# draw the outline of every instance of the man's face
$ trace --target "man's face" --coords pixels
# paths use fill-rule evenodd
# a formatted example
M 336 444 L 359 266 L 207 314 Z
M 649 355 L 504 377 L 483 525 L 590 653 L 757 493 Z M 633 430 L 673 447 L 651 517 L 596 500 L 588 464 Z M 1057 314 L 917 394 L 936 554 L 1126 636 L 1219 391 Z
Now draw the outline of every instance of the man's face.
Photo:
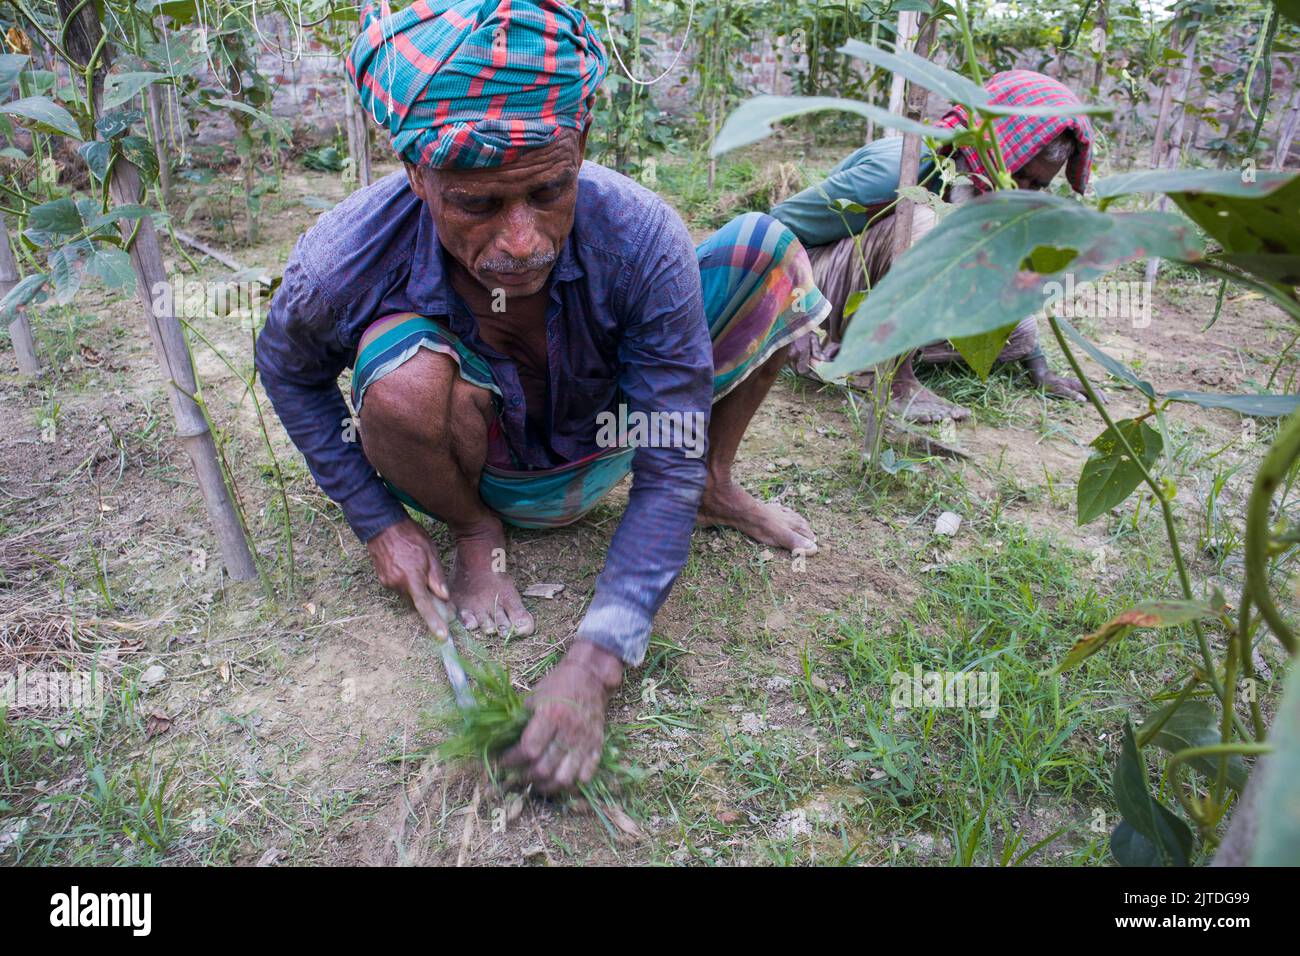
M 1048 155 L 1049 150 L 1042 150 L 1012 176 L 1019 189 L 1036 190 L 1043 190 L 1049 187 L 1053 179 L 1061 170 L 1065 164 L 1068 155 L 1055 159 Z
M 487 290 L 502 289 L 507 298 L 536 294 L 545 284 L 573 225 L 578 189 L 578 172 L 585 154 L 586 134 L 567 132 L 543 147 L 527 150 L 511 162 L 494 168 L 467 170 L 435 170 L 406 166 L 411 187 L 428 206 L 444 248 Z

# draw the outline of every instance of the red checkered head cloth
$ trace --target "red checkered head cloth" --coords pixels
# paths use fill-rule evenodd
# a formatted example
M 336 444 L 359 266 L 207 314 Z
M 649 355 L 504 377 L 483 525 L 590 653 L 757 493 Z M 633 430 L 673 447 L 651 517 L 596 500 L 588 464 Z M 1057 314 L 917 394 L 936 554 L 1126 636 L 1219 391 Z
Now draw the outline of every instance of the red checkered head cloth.
M 997 118 L 993 125 L 1008 171 L 1014 174 L 1035 157 L 1041 149 L 1066 130 L 1072 131 L 1079 147 L 1068 161 L 1066 174 L 1071 187 L 1080 194 L 1085 191 L 1091 168 L 1091 126 L 1085 114 L 1054 116 L 1006 116 Z M 1037 72 L 1025 70 L 1013 70 L 994 74 L 985 85 L 993 103 L 999 105 L 1050 106 L 1083 106 L 1078 97 L 1060 82 Z M 986 178 L 974 178 L 975 185 L 981 192 L 988 189 L 988 175 L 973 147 L 965 146 L 959 150 L 972 171 Z M 969 128 L 970 122 L 966 108 L 955 104 L 936 125 L 950 128 L 961 127 Z

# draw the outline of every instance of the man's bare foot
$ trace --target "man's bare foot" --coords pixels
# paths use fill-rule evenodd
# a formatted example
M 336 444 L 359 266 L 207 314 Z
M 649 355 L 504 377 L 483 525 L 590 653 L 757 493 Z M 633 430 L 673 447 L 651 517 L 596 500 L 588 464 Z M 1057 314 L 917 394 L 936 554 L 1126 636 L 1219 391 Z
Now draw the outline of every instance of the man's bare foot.
M 486 636 L 495 633 L 523 635 L 532 634 L 535 624 L 532 615 L 528 613 L 510 575 L 503 570 L 505 559 L 505 536 L 500 522 L 494 519 L 489 525 L 454 534 L 455 554 L 450 583 L 451 596 L 463 624 L 470 630 L 481 629 Z
M 697 516 L 697 524 L 701 526 L 725 526 L 735 528 L 756 541 L 807 555 L 817 552 L 816 537 L 807 521 L 795 511 L 779 504 L 760 502 L 732 480 L 715 484 L 711 481 L 704 494 Z
M 948 402 L 917 382 L 911 389 L 900 394 L 898 388 L 894 389 L 894 397 L 890 404 L 890 413 L 899 418 L 921 424 L 935 423 L 948 419 L 959 421 L 969 418 L 971 413 L 968 408 Z
M 892 399 L 890 405 L 890 413 L 900 419 L 922 424 L 936 423 L 948 419 L 960 421 L 970 417 L 970 410 L 946 401 L 922 385 L 916 376 L 910 358 L 897 369 L 892 382 Z

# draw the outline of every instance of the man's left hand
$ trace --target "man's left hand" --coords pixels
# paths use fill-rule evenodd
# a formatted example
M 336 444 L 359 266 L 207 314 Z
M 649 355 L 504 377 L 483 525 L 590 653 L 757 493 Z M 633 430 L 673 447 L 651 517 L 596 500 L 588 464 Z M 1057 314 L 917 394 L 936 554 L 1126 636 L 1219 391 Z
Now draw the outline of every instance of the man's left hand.
M 616 655 L 590 642 L 577 641 L 561 662 L 539 682 L 526 703 L 533 714 L 518 744 L 504 754 L 501 761 L 504 766 L 519 768 L 540 792 L 549 794 L 572 790 L 576 784 L 589 782 L 595 774 L 603 750 L 605 709 L 609 698 L 622 681 L 623 664 Z

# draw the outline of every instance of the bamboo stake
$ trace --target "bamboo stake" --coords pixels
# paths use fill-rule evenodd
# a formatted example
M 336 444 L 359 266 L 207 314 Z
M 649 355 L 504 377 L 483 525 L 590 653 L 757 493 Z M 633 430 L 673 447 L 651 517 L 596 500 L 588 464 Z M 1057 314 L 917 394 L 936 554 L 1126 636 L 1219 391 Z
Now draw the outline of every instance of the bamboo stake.
M 358 183 L 360 187 L 365 187 L 370 185 L 372 181 L 371 160 L 369 145 L 369 135 L 366 110 L 361 107 L 358 99 L 353 121 L 355 125 L 357 146 L 357 169 Z M 351 96 L 357 96 L 355 90 L 350 90 Z
M 146 325 L 158 363 L 162 368 L 178 436 L 191 460 L 213 529 L 218 539 L 227 572 L 235 581 L 256 580 L 259 575 L 218 456 L 216 445 L 202 408 L 196 400 L 197 382 L 184 333 L 171 305 L 161 295 L 155 301 L 154 290 L 169 287 L 161 249 L 151 218 L 144 215 L 134 228 L 136 240 L 130 244 L 129 254 L 137 281 L 137 292 L 145 310 Z M 73 0 L 59 0 L 60 11 L 65 18 L 76 8 L 78 23 L 67 35 L 67 52 L 83 66 L 89 63 L 102 38 L 102 31 L 94 5 L 73 6 Z M 135 204 L 143 197 L 138 170 L 120 155 L 113 164 L 108 191 L 117 204 Z M 90 91 L 98 108 L 102 89 L 101 71 L 97 70 Z M 129 239 L 133 229 L 131 222 L 121 222 L 122 235 Z M 101 70 L 108 70 L 108 49 L 101 51 Z
M 149 86 L 147 100 L 151 124 L 153 128 L 163 203 L 165 209 L 172 205 L 173 187 L 170 153 L 166 139 L 163 122 L 162 93 L 156 83 Z
M 1279 171 L 1284 168 L 1297 132 L 1300 127 L 1300 74 L 1293 78 L 1295 85 L 1288 106 L 1282 112 L 1279 122 L 1279 130 L 1276 139 L 1277 144 L 1271 166 L 1272 171 Z
M 904 11 L 899 13 L 895 45 L 895 50 L 903 50 L 911 48 L 917 31 L 918 15 L 915 11 Z M 900 74 L 895 73 L 892 78 L 888 108 L 891 113 L 900 114 L 905 108 L 905 78 Z M 885 132 L 886 137 L 902 135 L 900 131 L 888 128 Z
M 36 377 L 40 375 L 41 369 L 37 354 L 28 316 L 24 313 L 16 313 L 8 326 L 15 353 L 20 374 L 29 377 Z M 8 225 L 0 216 L 0 222 L 3 226 L 3 240 L 0 244 L 0 298 L 4 297 L 19 281 L 20 275 L 15 257 L 9 241 Z
M 910 200 L 900 199 L 894 213 L 893 262 L 902 255 L 911 244 L 914 203 Z M 916 185 L 918 179 L 921 145 L 921 137 L 910 133 L 904 135 L 900 169 L 899 190 Z M 928 91 L 923 85 L 907 84 L 904 111 L 906 116 L 915 121 L 922 120 L 928 98 Z M 923 58 L 928 57 L 930 45 L 935 34 L 937 20 L 929 18 L 919 28 L 915 38 L 914 54 Z
M 1187 25 L 1181 38 L 1183 42 L 1183 71 L 1180 97 L 1182 108 L 1177 121 L 1169 132 L 1167 147 L 1164 123 L 1168 123 L 1172 98 L 1173 78 L 1167 78 L 1162 94 L 1160 115 L 1156 132 L 1157 139 L 1153 146 L 1152 166 L 1160 169 L 1176 163 L 1182 147 L 1181 139 L 1187 111 L 1187 101 L 1195 68 L 1199 21 L 1199 13 Z M 1148 260 L 1145 273 L 1145 281 L 1149 284 L 1154 283 L 1162 261 L 1156 256 Z M 1161 195 L 1156 209 L 1163 211 L 1167 204 L 1167 196 Z
M 137 280 L 137 292 L 145 310 L 146 323 L 157 361 L 163 370 L 178 437 L 190 458 L 227 571 L 235 581 L 253 581 L 259 576 L 217 454 L 216 444 L 202 410 L 196 401 L 197 382 L 184 333 L 173 309 L 165 309 L 162 297 L 156 299 L 152 290 L 169 287 L 157 234 L 148 216 L 141 218 L 135 240 L 131 245 L 130 256 Z M 136 168 L 118 157 L 109 188 L 116 204 L 138 203 L 142 190 Z M 123 223 L 123 235 L 130 235 L 130 224 Z
M 371 165 L 368 129 L 366 119 L 366 110 L 362 107 L 356 90 L 350 83 L 344 82 L 344 124 L 348 140 L 348 152 L 353 161 L 353 170 L 359 187 L 369 186 L 371 182 Z

